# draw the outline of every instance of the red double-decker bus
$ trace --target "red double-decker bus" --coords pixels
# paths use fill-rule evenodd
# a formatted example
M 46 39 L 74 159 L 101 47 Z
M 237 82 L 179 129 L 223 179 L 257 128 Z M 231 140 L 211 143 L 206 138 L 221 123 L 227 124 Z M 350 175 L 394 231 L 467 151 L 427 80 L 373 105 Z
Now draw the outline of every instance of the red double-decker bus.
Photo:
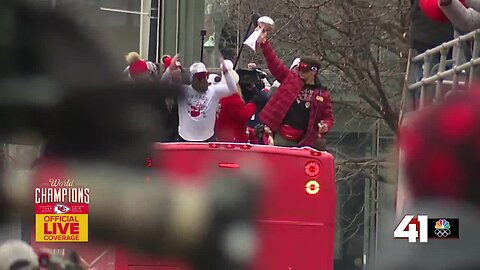
M 246 170 L 251 162 L 260 163 L 265 184 L 258 207 L 258 217 L 256 221 L 258 238 L 251 269 L 265 270 L 276 269 L 333 270 L 336 210 L 336 195 L 334 162 L 332 154 L 308 148 L 289 148 L 270 146 L 243 144 L 217 143 L 160 143 L 155 145 L 156 162 L 147 164 L 153 169 L 160 170 L 169 181 L 196 184 L 210 180 L 207 176 L 220 172 L 227 173 L 241 168 Z M 76 250 L 86 268 L 99 270 L 108 269 L 124 270 L 157 269 L 194 269 L 191 265 L 166 258 L 147 258 L 119 248 L 94 244 L 95 239 L 90 238 L 88 243 L 39 243 L 32 241 L 32 246 L 37 249 L 48 248 L 61 254 L 70 249 Z

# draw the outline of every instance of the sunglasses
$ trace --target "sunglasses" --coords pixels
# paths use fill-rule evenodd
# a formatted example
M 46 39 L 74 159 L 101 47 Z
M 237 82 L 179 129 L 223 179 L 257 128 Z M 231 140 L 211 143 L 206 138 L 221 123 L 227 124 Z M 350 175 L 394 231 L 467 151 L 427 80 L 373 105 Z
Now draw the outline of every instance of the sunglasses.
M 305 63 L 299 63 L 298 66 L 298 70 L 302 72 L 314 71 L 318 71 L 318 68 Z
M 195 78 L 200 80 L 203 79 L 208 79 L 208 72 L 198 72 L 200 73 L 196 73 L 192 76 L 195 77 Z

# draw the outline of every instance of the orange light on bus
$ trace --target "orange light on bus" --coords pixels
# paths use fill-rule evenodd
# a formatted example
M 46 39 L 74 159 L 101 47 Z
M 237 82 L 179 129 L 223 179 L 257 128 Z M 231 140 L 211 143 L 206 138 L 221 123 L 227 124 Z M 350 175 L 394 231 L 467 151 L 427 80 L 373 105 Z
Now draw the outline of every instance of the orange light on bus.
M 305 165 L 305 172 L 308 176 L 313 177 L 315 177 L 319 175 L 320 171 L 320 165 L 318 162 L 312 161 Z
M 320 184 L 315 180 L 311 180 L 307 182 L 305 186 L 305 191 L 306 189 L 307 194 L 311 195 L 315 195 L 319 193 L 320 189 Z

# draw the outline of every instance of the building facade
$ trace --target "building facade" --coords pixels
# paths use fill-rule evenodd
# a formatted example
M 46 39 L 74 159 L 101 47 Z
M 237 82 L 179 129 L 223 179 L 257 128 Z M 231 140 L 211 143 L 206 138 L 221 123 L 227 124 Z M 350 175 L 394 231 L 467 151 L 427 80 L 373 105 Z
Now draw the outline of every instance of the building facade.
M 200 34 L 204 28 L 205 0 L 31 0 L 37 4 L 43 5 L 57 10 L 73 19 L 104 46 L 112 59 L 120 65 L 124 63 L 124 56 L 131 51 L 137 51 L 145 59 L 156 62 L 160 61 L 162 55 L 166 54 L 173 55 L 179 53 L 184 63 L 191 63 L 200 60 L 201 49 L 203 46 Z

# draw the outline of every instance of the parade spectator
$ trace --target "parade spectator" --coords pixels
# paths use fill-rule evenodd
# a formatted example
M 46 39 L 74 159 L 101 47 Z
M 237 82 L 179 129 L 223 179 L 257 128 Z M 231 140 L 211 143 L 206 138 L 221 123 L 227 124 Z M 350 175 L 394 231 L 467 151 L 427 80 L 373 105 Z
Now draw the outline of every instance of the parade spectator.
M 172 142 L 178 140 L 178 127 L 179 123 L 178 112 L 178 103 L 176 99 L 166 98 L 166 107 L 167 111 L 164 117 L 165 119 L 164 127 L 166 136 L 166 142 Z M 190 75 L 188 71 L 184 69 L 178 58 L 175 64 L 175 69 L 171 70 L 170 82 L 178 84 L 187 85 L 191 84 Z M 172 60 L 169 56 L 161 60 L 165 63 L 172 64 Z
M 262 68 L 257 67 L 256 63 L 252 63 L 254 62 L 247 64 L 247 67 L 251 70 L 252 70 L 256 71 L 259 75 L 261 83 L 263 86 L 263 92 L 264 90 L 267 94 L 269 92 L 271 85 L 267 78 L 268 74 L 261 69 Z
M 230 61 L 222 61 L 222 71 L 226 80 L 226 84 L 208 85 L 208 71 L 203 63 L 195 63 L 190 66 L 190 73 L 192 77 L 192 81 L 191 85 L 184 85 L 183 89 L 184 91 L 182 97 L 177 100 L 178 104 L 178 113 L 179 121 L 178 130 L 179 136 L 178 141 L 201 142 L 212 141 L 216 141 L 214 128 L 220 99 L 236 92 L 236 86 L 228 70 L 232 69 L 233 65 Z M 171 79 L 173 70 L 178 70 L 176 63 L 178 59 L 178 55 L 172 59 L 172 62 L 163 75 L 161 80 L 167 80 Z M 228 68 L 226 65 L 228 62 Z
M 451 40 L 454 38 L 454 32 L 452 24 L 449 22 L 438 22 L 426 16 L 420 7 L 419 2 L 422 0 L 411 0 L 410 21 L 410 28 L 409 32 L 410 38 L 410 47 L 412 51 L 412 57 L 424 53 L 426 50 L 431 49 Z M 423 78 L 423 61 L 414 62 L 415 76 L 415 81 L 418 82 Z M 418 109 L 420 96 L 420 90 L 416 90 L 413 94 L 414 98 L 413 107 Z M 440 54 L 438 53 L 432 57 L 430 65 L 431 68 L 440 62 Z M 451 52 L 450 50 L 448 58 L 451 58 Z
M 0 245 L 0 270 L 26 270 L 35 269 L 38 265 L 38 257 L 31 246 L 24 242 L 19 240 L 9 240 Z
M 149 80 L 153 77 L 158 76 L 158 69 L 154 62 L 147 61 L 143 60 L 137 52 L 131 52 L 126 55 L 126 60 L 128 65 L 124 72 L 126 72 L 130 78 L 136 81 L 142 81 Z
M 480 183 L 477 179 L 477 173 L 480 163 L 478 156 L 480 149 L 478 138 L 480 131 L 480 95 L 478 91 L 480 87 L 476 86 L 468 92 L 460 92 L 453 96 L 440 106 L 434 107 L 424 112 L 420 112 L 409 120 L 408 125 L 400 130 L 400 143 L 405 153 L 405 169 L 409 185 L 412 189 L 414 197 L 421 198 L 447 198 L 451 200 L 464 200 L 480 207 L 479 187 Z M 452 117 L 456 120 L 451 122 Z
M 172 59 L 170 55 L 164 55 L 163 57 L 162 55 L 161 62 L 163 66 L 162 75 L 166 70 L 169 66 L 170 66 L 171 62 Z
M 404 214 L 418 215 L 422 214 L 434 219 L 446 218 L 447 222 L 450 218 L 458 218 L 459 227 L 450 229 L 459 231 L 459 238 L 450 240 L 434 239 L 428 239 L 428 243 L 410 243 L 406 240 L 393 240 L 393 229 L 387 231 L 388 235 L 381 237 L 383 246 L 381 250 L 377 267 L 381 269 L 401 270 L 405 269 L 422 270 L 438 269 L 449 270 L 467 270 L 480 269 L 480 258 L 478 254 L 478 244 L 480 237 L 478 231 L 480 203 L 480 183 L 478 176 L 480 145 L 478 138 L 480 131 L 480 98 L 478 86 L 473 89 L 455 96 L 441 105 L 420 112 L 410 118 L 407 125 L 400 130 L 399 140 L 404 154 L 406 181 L 412 195 L 411 205 L 400 216 Z M 428 233 L 433 232 L 435 228 L 428 227 Z M 448 250 L 445 250 L 445 241 L 448 241 Z M 397 226 L 400 220 L 391 226 Z
M 259 119 L 259 115 L 261 111 L 268 102 L 268 94 L 264 90 L 265 85 L 263 82 L 264 74 L 259 72 L 257 69 L 238 69 L 237 72 L 240 78 L 239 83 L 244 101 L 247 103 L 251 102 L 254 96 L 256 100 L 255 102 L 257 106 L 257 110 L 248 123 L 248 126 L 253 129 L 260 123 Z
M 173 82 L 185 85 L 189 85 L 192 83 L 191 79 L 191 75 L 188 70 L 184 68 L 178 58 L 176 62 L 169 61 L 167 62 L 171 64 L 168 66 L 171 66 L 175 67 L 171 69 L 171 79 Z
M 430 49 L 440 45 L 453 39 L 454 33 L 452 24 L 448 22 L 438 22 L 426 16 L 420 7 L 419 2 L 421 0 L 411 0 L 410 22 L 411 20 L 410 29 L 410 48 L 416 50 L 416 54 L 420 54 Z
M 215 128 L 218 140 L 222 142 L 226 142 L 245 143 L 249 141 L 249 137 L 247 134 L 247 124 L 256 111 L 256 106 L 254 102 L 257 100 L 257 96 L 252 98 L 252 102 L 245 104 L 240 87 L 238 84 L 239 78 L 238 74 L 232 70 L 230 72 L 237 86 L 237 92 L 230 96 L 220 99 L 220 105 L 219 112 Z
M 469 0 L 464 3 L 469 7 L 466 7 L 462 2 L 464 1 L 454 0 L 439 0 L 438 4 L 440 8 L 453 25 L 457 29 L 464 33 L 467 33 L 480 28 L 480 12 L 471 7 L 480 8 L 480 1 L 476 0 Z
M 274 144 L 280 146 L 309 146 L 314 147 L 317 138 L 322 137 L 332 128 L 334 121 L 330 94 L 326 88 L 321 85 L 316 83 L 316 79 L 320 66 L 320 61 L 312 57 L 302 57 L 297 69 L 298 72 L 291 70 L 282 63 L 275 53 L 269 41 L 266 40 L 267 32 L 263 31 L 259 39 L 260 45 L 269 69 L 272 74 L 281 84 L 260 114 L 260 119 L 265 125 L 268 134 L 273 136 Z

